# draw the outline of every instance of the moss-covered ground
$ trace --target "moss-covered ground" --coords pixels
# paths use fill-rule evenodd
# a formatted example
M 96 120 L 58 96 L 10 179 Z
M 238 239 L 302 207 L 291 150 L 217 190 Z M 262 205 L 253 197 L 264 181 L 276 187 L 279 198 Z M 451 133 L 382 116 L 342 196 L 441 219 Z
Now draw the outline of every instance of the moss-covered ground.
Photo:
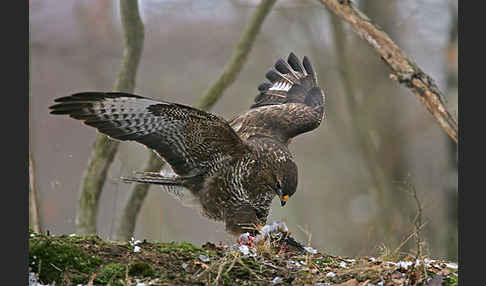
M 29 271 L 35 273 L 38 280 L 44 284 L 56 283 L 56 285 L 138 285 L 188 285 L 369 285 L 458 285 L 457 263 L 426 258 L 398 257 L 394 261 L 371 257 L 343 257 L 327 255 L 319 252 L 313 253 L 298 251 L 277 242 L 267 243 L 251 248 L 250 253 L 230 247 L 208 243 L 200 247 L 186 242 L 136 242 L 132 241 L 123 243 L 105 241 L 96 236 L 83 237 L 71 235 L 49 236 L 31 232 L 29 240 Z

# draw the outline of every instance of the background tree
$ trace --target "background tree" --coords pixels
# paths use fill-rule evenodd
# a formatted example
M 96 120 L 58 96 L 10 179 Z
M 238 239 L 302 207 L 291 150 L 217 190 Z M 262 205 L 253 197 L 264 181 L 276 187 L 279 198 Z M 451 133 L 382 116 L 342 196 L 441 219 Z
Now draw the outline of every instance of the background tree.
M 92 153 L 82 179 L 81 186 L 81 192 L 76 215 L 76 233 L 81 234 L 97 234 L 97 220 L 100 196 L 105 183 L 108 170 L 118 149 L 119 142 L 111 139 L 104 135 L 99 134 L 93 147 Z M 120 11 L 124 32 L 125 50 L 120 70 L 117 74 L 117 76 L 113 91 L 117 91 L 133 93 L 135 86 L 135 81 L 138 64 L 139 64 L 143 46 L 144 32 L 143 24 L 139 15 L 138 6 L 138 1 L 120 0 Z

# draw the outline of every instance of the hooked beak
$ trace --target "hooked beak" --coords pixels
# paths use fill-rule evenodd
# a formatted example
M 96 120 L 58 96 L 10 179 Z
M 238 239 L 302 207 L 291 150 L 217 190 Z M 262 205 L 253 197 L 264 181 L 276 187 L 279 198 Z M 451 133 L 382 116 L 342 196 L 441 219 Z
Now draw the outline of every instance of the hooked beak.
M 289 198 L 289 195 L 282 195 L 281 190 L 279 189 L 277 189 L 276 192 L 280 200 L 282 208 L 286 203 Z
M 281 196 L 280 199 L 281 205 L 282 207 L 285 206 L 286 203 L 289 198 L 289 196 L 287 195 L 283 195 L 285 196 Z

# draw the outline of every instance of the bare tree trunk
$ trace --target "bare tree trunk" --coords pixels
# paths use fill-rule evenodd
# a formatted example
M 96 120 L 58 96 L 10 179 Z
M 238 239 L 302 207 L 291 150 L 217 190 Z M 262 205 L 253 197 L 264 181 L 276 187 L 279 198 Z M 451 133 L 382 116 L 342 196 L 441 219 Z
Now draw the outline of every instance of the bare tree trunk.
M 221 74 L 217 79 L 199 99 L 194 107 L 204 110 L 209 110 L 220 99 L 223 94 L 224 90 L 232 84 L 242 69 L 245 63 L 265 18 L 277 0 L 262 0 L 256 9 L 244 31 L 239 41 L 234 48 L 231 58 Z M 114 239 L 121 241 L 126 240 L 133 236 L 137 217 L 150 186 L 149 184 L 135 184 L 132 188 L 130 197 L 123 210 Z M 147 172 L 160 170 L 163 165 L 162 161 L 156 154 L 152 152 L 144 170 Z
M 99 134 L 94 144 L 92 153 L 83 177 L 81 185 L 81 194 L 78 204 L 78 208 L 76 216 L 76 233 L 81 234 L 96 234 L 96 222 L 98 211 L 99 200 L 103 186 L 106 180 L 106 176 L 118 148 L 119 142 L 111 140 L 107 136 Z M 125 46 L 123 60 L 113 89 L 114 91 L 133 92 L 135 85 L 136 74 L 142 51 L 144 35 L 144 27 L 138 11 L 138 2 L 129 0 L 120 0 L 120 11 L 124 32 Z
M 442 93 L 436 85 L 433 79 L 425 73 L 410 59 L 404 53 L 389 37 L 382 29 L 377 26 L 362 12 L 357 9 L 351 1 L 347 0 L 318 0 L 323 4 L 331 11 L 350 24 L 351 28 L 362 38 L 368 42 L 378 53 L 384 61 L 392 70 L 391 78 L 408 87 L 426 107 L 443 128 L 456 143 L 458 142 L 458 128 L 456 120 L 450 114 L 444 104 Z

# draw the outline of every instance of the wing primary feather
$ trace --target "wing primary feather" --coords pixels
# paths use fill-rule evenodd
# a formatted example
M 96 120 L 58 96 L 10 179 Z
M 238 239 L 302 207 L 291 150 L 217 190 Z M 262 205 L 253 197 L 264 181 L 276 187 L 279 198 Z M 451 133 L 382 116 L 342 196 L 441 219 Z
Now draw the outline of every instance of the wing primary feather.
M 296 55 L 292 52 L 289 55 L 287 60 L 289 64 L 292 68 L 294 70 L 303 73 L 305 72 L 302 65 Z
M 284 79 L 284 77 L 274 69 L 272 67 L 265 75 L 265 76 L 270 82 L 274 83 L 276 82 Z
M 304 56 L 301 62 L 292 51 L 288 56 L 287 61 L 281 58 L 276 61 L 274 65 L 265 75 L 267 80 L 258 86 L 259 94 L 255 97 L 254 102 L 251 108 L 262 106 L 289 103 L 302 103 L 311 106 L 318 105 L 323 101 L 318 98 L 324 93 L 319 89 L 314 91 L 312 95 L 308 93 L 312 88 L 317 87 L 317 75 L 308 57 Z
M 270 82 L 264 81 L 266 82 L 264 82 L 258 86 L 258 90 L 260 91 L 264 91 L 269 89 L 272 85 Z
M 281 58 L 275 63 L 275 67 L 277 70 L 278 71 L 283 74 L 287 74 L 291 73 L 291 69 L 287 63 Z
M 314 85 L 317 85 L 317 79 L 316 74 L 307 56 L 304 56 L 303 61 L 303 65 L 306 71 L 312 78 Z
M 284 60 L 280 58 L 275 64 L 275 68 L 280 72 L 289 78 L 289 80 L 293 83 L 298 82 L 298 79 L 301 77 L 298 72 L 294 71 L 290 65 Z

